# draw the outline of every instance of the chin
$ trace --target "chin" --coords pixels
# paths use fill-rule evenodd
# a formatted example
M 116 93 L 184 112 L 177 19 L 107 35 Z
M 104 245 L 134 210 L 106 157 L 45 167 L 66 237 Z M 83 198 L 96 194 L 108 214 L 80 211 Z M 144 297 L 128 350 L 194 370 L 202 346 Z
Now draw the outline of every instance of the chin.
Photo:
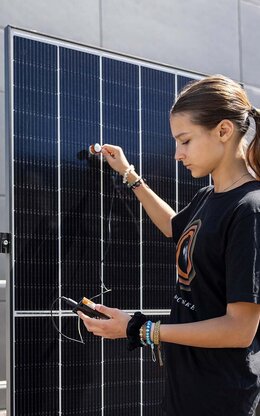
M 199 178 L 203 175 L 199 174 L 201 173 L 195 170 L 192 170 L 191 173 L 192 177 L 195 178 Z
M 193 171 L 191 171 L 191 173 L 192 177 L 196 179 L 201 178 L 202 178 L 209 175 L 211 173 L 207 172 L 198 171 L 195 170 Z

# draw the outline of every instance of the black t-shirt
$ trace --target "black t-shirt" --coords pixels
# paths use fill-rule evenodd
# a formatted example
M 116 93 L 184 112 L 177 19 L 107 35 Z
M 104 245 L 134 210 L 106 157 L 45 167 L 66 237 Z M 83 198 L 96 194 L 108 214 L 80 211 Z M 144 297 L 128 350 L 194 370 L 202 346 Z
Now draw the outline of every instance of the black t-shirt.
M 228 192 L 214 193 L 213 187 L 207 187 L 200 190 L 188 206 L 172 219 L 173 237 L 176 244 L 176 254 L 177 280 L 169 323 L 183 323 L 200 321 L 225 315 L 227 304 L 238 301 L 260 303 L 260 183 L 256 181 L 247 183 Z M 165 343 L 168 374 L 166 396 L 166 413 L 170 416 L 238 416 L 253 415 L 258 400 L 260 373 L 256 374 L 260 367 L 260 351 L 260 332 L 259 329 L 250 348 L 203 348 L 184 346 L 171 343 Z

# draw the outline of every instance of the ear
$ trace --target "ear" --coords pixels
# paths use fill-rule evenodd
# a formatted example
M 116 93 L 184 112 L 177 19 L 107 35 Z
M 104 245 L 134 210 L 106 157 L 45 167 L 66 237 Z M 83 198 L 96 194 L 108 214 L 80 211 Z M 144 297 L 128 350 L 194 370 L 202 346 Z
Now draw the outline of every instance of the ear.
M 232 121 L 225 119 L 224 118 L 217 126 L 217 133 L 221 142 L 224 143 L 228 141 L 233 135 L 234 131 L 234 125 Z

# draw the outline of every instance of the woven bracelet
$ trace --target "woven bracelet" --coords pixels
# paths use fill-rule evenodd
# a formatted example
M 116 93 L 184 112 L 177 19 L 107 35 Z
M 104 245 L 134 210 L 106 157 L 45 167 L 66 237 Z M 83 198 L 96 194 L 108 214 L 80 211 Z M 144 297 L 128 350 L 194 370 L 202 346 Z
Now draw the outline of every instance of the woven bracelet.
M 142 184 L 145 184 L 147 188 L 149 186 L 146 183 L 146 179 L 141 177 L 140 178 L 136 178 L 138 179 L 133 183 L 129 185 L 129 188 L 132 190 L 136 189 L 138 187 Z

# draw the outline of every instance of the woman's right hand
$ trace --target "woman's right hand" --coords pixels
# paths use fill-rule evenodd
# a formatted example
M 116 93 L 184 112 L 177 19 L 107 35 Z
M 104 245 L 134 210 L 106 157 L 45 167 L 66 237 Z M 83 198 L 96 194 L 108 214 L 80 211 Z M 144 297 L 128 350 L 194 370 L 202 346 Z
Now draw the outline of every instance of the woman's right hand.
M 108 144 L 104 144 L 101 151 L 106 160 L 109 164 L 112 169 L 118 172 L 123 176 L 126 170 L 130 165 L 127 159 L 126 158 L 124 153 L 121 147 Z

